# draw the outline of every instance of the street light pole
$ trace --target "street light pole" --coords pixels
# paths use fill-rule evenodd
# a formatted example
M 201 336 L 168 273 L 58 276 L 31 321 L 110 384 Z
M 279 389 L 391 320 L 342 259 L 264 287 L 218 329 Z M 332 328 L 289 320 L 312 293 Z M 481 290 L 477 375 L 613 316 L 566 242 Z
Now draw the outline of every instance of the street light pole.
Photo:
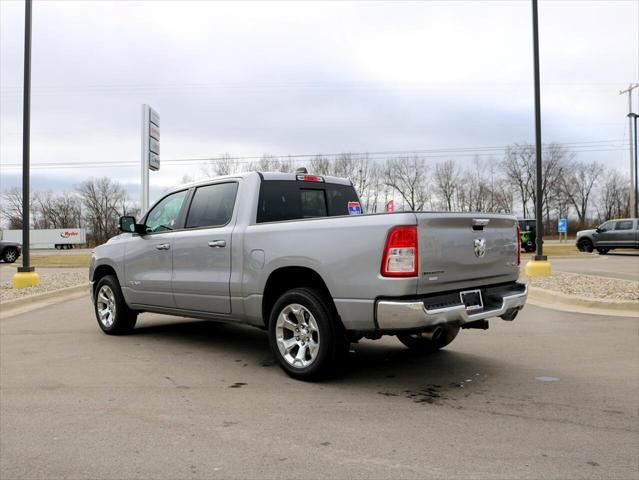
M 22 267 L 18 267 L 17 272 L 12 279 L 12 288 L 22 288 L 39 284 L 38 275 L 30 265 L 30 169 L 30 102 L 31 80 L 31 46 L 32 0 L 25 0 L 25 33 L 24 60 L 23 105 L 23 147 L 22 210 L 22 248 Z
M 634 169 L 631 170 L 634 172 L 634 177 L 631 182 L 632 196 L 631 194 L 632 202 L 632 206 L 631 217 L 636 218 L 638 215 L 638 204 L 639 200 L 638 181 L 638 175 L 637 171 L 638 167 L 638 153 L 637 130 L 637 119 L 639 115 L 631 112 L 627 115 L 629 119 L 634 120 Z
M 550 265 L 547 261 L 547 257 L 543 255 L 543 241 L 542 204 L 543 200 L 542 195 L 542 151 L 541 128 L 540 82 L 538 19 L 538 9 L 537 0 L 532 0 L 533 45 L 534 77 L 535 117 L 535 137 L 536 171 L 535 181 L 536 195 L 535 209 L 536 221 L 536 254 L 533 261 L 528 262 L 526 266 L 526 274 L 532 276 L 546 276 L 550 275 L 551 271 Z

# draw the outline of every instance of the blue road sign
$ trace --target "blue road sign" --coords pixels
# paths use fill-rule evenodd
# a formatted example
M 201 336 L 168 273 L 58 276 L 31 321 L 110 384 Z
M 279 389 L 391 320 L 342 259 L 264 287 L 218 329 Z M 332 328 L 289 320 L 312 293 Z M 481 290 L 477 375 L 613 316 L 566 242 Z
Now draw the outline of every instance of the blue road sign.
M 561 233 L 567 233 L 567 218 L 560 218 L 558 221 L 558 232 Z

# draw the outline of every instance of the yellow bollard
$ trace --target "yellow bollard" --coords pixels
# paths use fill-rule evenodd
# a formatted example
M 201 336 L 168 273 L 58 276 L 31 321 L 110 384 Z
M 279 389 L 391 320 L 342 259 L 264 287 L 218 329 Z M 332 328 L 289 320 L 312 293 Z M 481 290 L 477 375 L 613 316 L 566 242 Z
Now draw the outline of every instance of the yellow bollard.
M 37 285 L 40 283 L 38 272 L 32 271 L 30 272 L 19 272 L 15 273 L 11 280 L 12 288 L 24 288 Z
M 526 276 L 550 276 L 552 272 L 550 262 L 546 260 L 531 260 L 526 264 L 525 270 Z

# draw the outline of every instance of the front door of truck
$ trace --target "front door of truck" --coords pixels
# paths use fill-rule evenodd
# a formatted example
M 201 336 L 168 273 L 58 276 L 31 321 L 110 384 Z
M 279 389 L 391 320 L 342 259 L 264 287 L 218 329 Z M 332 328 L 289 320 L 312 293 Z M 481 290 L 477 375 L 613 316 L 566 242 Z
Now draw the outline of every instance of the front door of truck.
M 125 282 L 123 286 L 128 303 L 133 304 L 171 308 L 175 306 L 171 289 L 172 261 L 172 250 L 176 234 L 181 225 L 184 203 L 187 196 L 188 190 L 183 190 L 166 196 L 157 203 L 149 212 L 144 222 L 147 227 L 148 233 L 144 235 L 133 234 L 126 244 L 125 251 Z
M 614 233 L 615 221 L 608 221 L 603 224 L 599 226 L 597 232 L 593 236 L 595 243 L 595 248 L 609 247 L 613 243 L 614 237 Z

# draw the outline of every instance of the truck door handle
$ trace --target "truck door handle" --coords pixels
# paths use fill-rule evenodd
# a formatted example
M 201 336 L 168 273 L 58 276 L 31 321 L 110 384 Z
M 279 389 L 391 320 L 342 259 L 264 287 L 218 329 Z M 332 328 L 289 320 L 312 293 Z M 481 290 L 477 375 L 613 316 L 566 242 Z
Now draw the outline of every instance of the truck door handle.
M 156 249 L 161 250 L 169 250 L 170 248 L 170 244 L 168 243 L 164 243 L 162 244 L 157 244 L 155 247 Z
M 208 242 L 208 246 L 214 248 L 222 248 L 226 246 L 226 242 L 223 240 L 213 240 L 215 241 L 210 241 Z

